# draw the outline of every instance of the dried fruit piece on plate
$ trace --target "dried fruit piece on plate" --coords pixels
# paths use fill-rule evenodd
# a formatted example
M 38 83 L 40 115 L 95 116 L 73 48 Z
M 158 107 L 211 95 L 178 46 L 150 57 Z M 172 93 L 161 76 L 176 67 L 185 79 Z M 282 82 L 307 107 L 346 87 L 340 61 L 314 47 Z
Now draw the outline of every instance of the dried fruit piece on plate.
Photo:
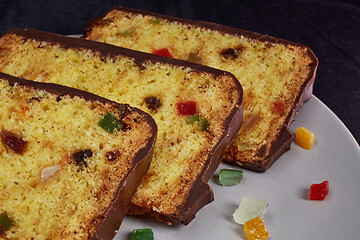
M 232 186 L 236 185 L 240 183 L 243 177 L 243 172 L 239 170 L 227 169 L 221 169 L 219 173 L 219 183 L 224 186 Z
M 310 190 L 310 200 L 322 200 L 328 195 L 329 189 L 329 185 L 328 181 L 323 181 L 322 183 L 318 184 L 312 184 Z
M 313 133 L 308 129 L 304 127 L 299 127 L 301 128 L 297 128 L 296 133 L 296 143 L 300 146 L 308 150 L 309 150 L 314 146 L 315 142 L 315 137 Z
M 244 224 L 244 230 L 248 239 L 249 240 L 264 240 L 269 238 L 271 236 L 270 235 L 267 230 L 263 221 L 260 217 L 257 217 L 248 221 Z
M 243 197 L 243 198 L 239 206 L 236 210 L 233 215 L 235 221 L 239 224 L 243 224 L 248 221 L 256 217 L 262 217 L 265 212 L 268 205 L 268 204 L 265 200 L 249 197 Z

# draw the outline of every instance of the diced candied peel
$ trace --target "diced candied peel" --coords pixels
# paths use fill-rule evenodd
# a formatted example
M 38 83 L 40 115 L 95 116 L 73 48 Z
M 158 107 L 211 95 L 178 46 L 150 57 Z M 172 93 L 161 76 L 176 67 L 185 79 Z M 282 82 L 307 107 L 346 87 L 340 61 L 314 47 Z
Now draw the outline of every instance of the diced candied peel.
M 329 182 L 327 181 L 323 181 L 322 183 L 316 184 L 312 184 L 310 189 L 310 193 L 309 194 L 310 200 L 324 200 L 327 195 L 328 195 L 329 191 Z
M 283 102 L 281 101 L 277 101 L 276 103 L 275 101 L 273 108 L 272 107 L 273 112 L 277 113 L 281 113 L 284 112 L 285 108 L 285 106 Z
M 300 146 L 308 150 L 309 150 L 314 146 L 315 142 L 315 137 L 313 133 L 308 129 L 304 127 L 299 127 L 301 128 L 297 128 L 296 133 L 296 143 Z
M 261 199 L 250 197 L 243 197 L 239 206 L 233 214 L 234 220 L 239 224 L 244 224 L 248 221 L 256 217 L 262 217 L 265 212 L 268 205 L 269 204 L 265 201 Z
M 269 238 L 270 236 L 265 226 L 264 222 L 260 217 L 256 217 L 256 218 L 250 220 L 244 223 L 244 230 L 248 239 L 249 240 L 265 240 Z
M 44 182 L 51 178 L 52 177 L 53 177 L 61 170 L 61 166 L 59 165 L 54 165 L 56 166 L 52 166 L 44 167 L 46 168 L 42 169 L 41 176 L 41 181 Z
M 161 48 L 161 49 L 154 50 L 152 53 L 152 54 L 166 57 L 171 57 L 171 58 L 173 57 L 169 50 L 170 49 L 165 48 Z

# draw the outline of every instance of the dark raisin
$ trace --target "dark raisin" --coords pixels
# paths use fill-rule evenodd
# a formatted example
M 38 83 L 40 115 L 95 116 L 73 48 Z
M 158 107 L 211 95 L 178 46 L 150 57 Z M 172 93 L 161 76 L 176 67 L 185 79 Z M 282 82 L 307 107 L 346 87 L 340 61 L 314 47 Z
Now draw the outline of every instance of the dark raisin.
M 238 54 L 236 50 L 232 48 L 230 48 L 222 50 L 220 54 L 226 59 L 236 59 L 238 56 Z
M 106 156 L 107 160 L 111 161 L 115 161 L 120 155 L 120 152 L 117 148 L 116 150 L 107 152 L 105 156 Z
M 131 130 L 131 126 L 124 122 L 123 122 L 121 130 L 124 131 L 126 131 Z
M 63 99 L 62 98 L 58 96 L 56 100 L 58 102 L 59 102 Z
M 85 159 L 92 157 L 93 154 L 91 150 L 90 149 L 87 149 L 83 150 L 73 153 L 72 157 L 76 164 L 81 167 L 87 167 L 87 161 L 86 163 Z
M 21 136 L 17 134 L 7 130 L 3 129 L 1 132 L 1 137 L 2 141 L 6 146 L 10 148 L 15 152 L 19 154 L 23 154 L 26 148 L 28 142 L 23 140 Z
M 161 102 L 157 97 L 153 96 L 148 96 L 150 97 L 145 97 L 145 100 L 144 98 L 147 108 L 154 111 L 158 111 L 156 110 L 161 107 Z

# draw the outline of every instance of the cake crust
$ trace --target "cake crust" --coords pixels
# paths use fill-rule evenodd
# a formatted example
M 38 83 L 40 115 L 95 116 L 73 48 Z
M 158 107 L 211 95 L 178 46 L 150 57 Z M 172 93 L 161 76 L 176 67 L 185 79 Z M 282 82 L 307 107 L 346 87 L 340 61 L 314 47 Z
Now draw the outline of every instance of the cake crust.
M 292 133 L 288 129 L 288 127 L 294 119 L 301 106 L 311 97 L 318 64 L 318 60 L 311 49 L 301 44 L 292 42 L 287 40 L 240 29 L 226 26 L 214 23 L 188 20 L 140 10 L 117 6 L 98 18 L 89 21 L 84 29 L 83 38 L 110 43 L 119 46 L 130 46 L 117 41 L 118 37 L 106 32 L 107 27 L 111 26 L 112 29 L 117 28 L 117 21 L 121 22 L 122 15 L 130 24 L 132 19 L 138 16 L 142 16 L 144 20 L 138 20 L 144 24 L 151 18 L 155 19 L 159 22 L 163 21 L 165 26 L 167 23 L 170 29 L 179 27 L 185 32 L 189 29 L 201 29 L 196 33 L 201 35 L 202 31 L 217 32 L 223 35 L 228 35 L 236 37 L 241 40 L 244 39 L 265 44 L 270 46 L 275 45 L 282 45 L 288 48 L 298 48 L 304 50 L 304 56 L 308 57 L 311 63 L 307 66 L 308 72 L 306 79 L 301 80 L 302 84 L 297 91 L 296 95 L 292 101 L 291 109 L 286 112 L 287 115 L 281 127 L 275 130 L 270 130 L 275 133 L 273 137 L 266 139 L 267 143 L 264 144 L 256 150 L 243 150 L 235 143 L 231 144 L 224 155 L 224 161 L 234 165 L 237 165 L 258 172 L 264 172 L 285 152 L 289 150 L 293 137 Z M 135 23 L 131 28 L 140 38 L 153 38 L 146 33 L 137 32 Z M 168 36 L 168 44 L 171 40 L 175 42 L 177 38 L 182 39 L 177 35 L 175 37 L 165 33 L 161 33 L 164 38 Z M 148 51 L 148 46 L 142 46 L 140 42 L 133 49 Z M 244 94 L 247 95 L 247 90 L 241 78 L 235 74 L 244 87 Z M 195 37 L 188 32 L 187 33 L 188 38 L 196 43 Z M 208 65 L 216 68 L 220 67 L 216 63 Z M 108 41 L 103 39 L 108 36 L 112 38 Z M 150 28 L 157 24 L 148 23 Z M 222 70 L 227 70 L 231 71 L 225 67 L 221 67 Z M 127 42 L 131 42 L 131 35 Z M 182 55 L 178 58 L 184 59 Z M 119 26 L 118 31 L 122 31 Z M 243 136 L 239 134 L 239 139 Z M 251 145 L 251 142 L 245 143 Z M 167 45 L 172 47 L 172 44 Z

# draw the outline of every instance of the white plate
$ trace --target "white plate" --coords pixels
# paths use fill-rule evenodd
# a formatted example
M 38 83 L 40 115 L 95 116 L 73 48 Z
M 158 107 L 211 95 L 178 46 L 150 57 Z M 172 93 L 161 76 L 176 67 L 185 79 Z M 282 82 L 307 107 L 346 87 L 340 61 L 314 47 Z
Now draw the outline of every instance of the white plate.
M 313 96 L 301 109 L 290 129 L 293 133 L 297 127 L 304 126 L 308 128 L 315 134 L 316 140 L 315 146 L 310 150 L 306 150 L 292 143 L 291 150 L 286 153 L 265 173 L 257 173 L 244 170 L 244 178 L 240 184 L 230 187 L 223 187 L 216 184 L 214 178 L 209 182 L 215 194 L 215 200 L 200 210 L 194 220 L 187 226 L 168 226 L 149 217 L 137 217 L 127 216 L 124 220 L 120 229 L 115 239 L 127 239 L 134 228 L 152 228 L 156 240 L 183 239 L 197 239 L 216 240 L 247 239 L 243 228 L 233 221 L 232 214 L 238 206 L 243 196 L 257 197 L 265 200 L 270 204 L 263 218 L 272 240 L 290 239 L 294 240 L 315 239 L 357 239 L 360 235 L 360 150 L 359 145 L 341 121 L 320 100 Z M 322 201 L 309 201 L 308 195 L 311 184 L 321 182 L 328 179 L 330 191 L 328 196 Z M 235 168 L 223 163 L 220 168 Z M 219 169 L 214 176 L 218 174 Z

